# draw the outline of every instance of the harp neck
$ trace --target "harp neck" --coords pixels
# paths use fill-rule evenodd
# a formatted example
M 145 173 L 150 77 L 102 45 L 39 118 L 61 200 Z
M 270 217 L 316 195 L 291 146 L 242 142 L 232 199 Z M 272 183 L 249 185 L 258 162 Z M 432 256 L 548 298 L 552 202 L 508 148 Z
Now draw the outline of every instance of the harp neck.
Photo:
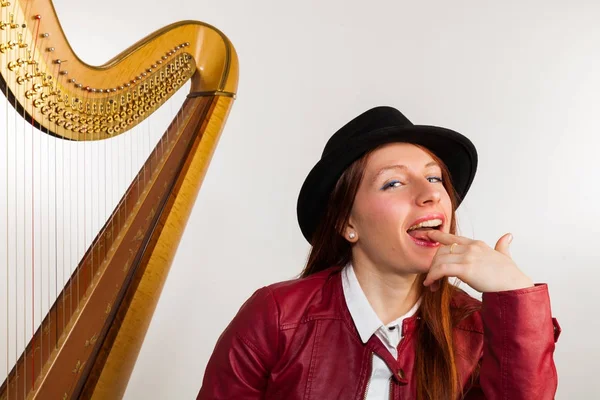
M 48 0 L 16 0 L 19 7 L 3 7 L 2 36 L 0 47 L 4 64 L 0 70 L 4 81 L 1 85 L 23 114 L 39 128 L 51 134 L 73 140 L 101 140 L 121 134 L 137 125 L 156 110 L 191 78 L 191 92 L 225 94 L 236 93 L 238 68 L 236 54 L 229 40 L 218 30 L 210 25 L 195 21 L 182 21 L 167 26 L 145 37 L 103 65 L 93 66 L 85 63 L 75 54 L 62 29 L 52 2 Z

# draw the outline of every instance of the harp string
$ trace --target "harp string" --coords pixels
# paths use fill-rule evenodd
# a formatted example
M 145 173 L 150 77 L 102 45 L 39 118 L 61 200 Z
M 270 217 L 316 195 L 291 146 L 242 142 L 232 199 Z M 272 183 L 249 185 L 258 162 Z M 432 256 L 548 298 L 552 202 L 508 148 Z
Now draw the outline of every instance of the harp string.
M 77 167 L 73 169 L 73 150 L 77 151 L 76 145 L 77 141 L 65 141 L 69 148 L 69 169 L 68 173 L 69 179 L 68 193 L 70 193 L 69 202 L 70 207 L 68 208 L 69 222 L 67 225 L 68 233 L 68 239 L 66 244 L 68 247 L 68 259 L 67 263 L 69 267 L 69 279 L 71 283 L 69 285 L 69 315 L 73 315 L 73 282 L 72 278 L 74 271 L 73 258 L 72 260 L 73 250 L 72 245 L 74 241 L 73 236 L 72 213 L 73 209 L 77 207 L 77 202 L 73 206 L 73 194 L 72 179 L 73 171 L 77 171 Z
M 84 234 L 83 241 L 84 243 L 83 248 L 82 257 L 84 257 L 87 246 L 87 208 L 87 167 L 89 163 L 87 157 L 87 153 L 88 141 L 84 140 L 82 143 L 83 155 L 83 230 Z M 84 107 L 88 100 L 87 95 L 88 91 L 84 91 L 83 101 Z
M 6 157 L 5 162 L 6 172 L 5 177 L 6 175 L 6 214 L 5 218 L 6 226 L 6 276 L 5 280 L 6 284 L 6 332 L 4 332 L 6 339 L 6 346 L 5 350 L 6 354 L 6 373 L 8 379 L 8 374 L 10 362 L 10 339 L 9 335 L 10 317 L 10 300 L 9 291 L 10 287 L 9 282 L 10 277 L 9 273 L 10 257 L 10 226 L 9 219 L 10 215 L 9 198 L 9 192 L 10 188 L 9 179 L 9 148 L 10 144 L 9 139 L 8 101 L 5 101 L 5 119 L 6 123 L 5 128 L 6 142 Z M 6 7 L 2 7 L 2 20 L 5 22 L 7 11 Z M 8 33 L 5 29 L 3 36 L 3 42 L 6 43 L 8 39 Z M 10 382 L 7 378 L 7 392 L 10 396 Z M 6 90 L 5 92 L 8 96 L 8 80 L 6 80 Z
M 60 192 L 61 196 L 60 209 L 61 222 L 60 227 L 61 238 L 60 242 L 61 264 L 61 274 L 60 287 L 63 288 L 67 280 L 65 272 L 65 243 L 64 236 L 66 228 L 65 223 L 65 206 L 67 201 L 65 187 L 65 154 L 66 140 L 57 139 L 56 142 L 60 147 L 60 161 L 61 159 L 60 171 L 55 175 L 56 185 L 58 189 L 58 181 L 60 177 Z M 64 59 L 56 67 L 57 72 L 55 82 L 56 80 L 57 89 L 62 83 L 64 76 L 62 72 Z M 61 296 L 62 308 L 63 332 L 68 319 L 66 313 L 67 309 L 66 304 L 65 293 Z M 57 118 L 54 122 L 54 128 L 57 129 L 58 125 L 58 121 Z M 58 154 L 55 155 L 58 159 Z
M 28 265 L 27 260 L 28 256 L 27 241 L 27 197 L 27 174 L 25 173 L 27 164 L 27 146 L 26 141 L 27 137 L 26 130 L 26 106 L 24 105 L 22 112 L 22 123 L 23 128 L 22 132 L 23 148 L 23 161 L 22 165 L 23 177 L 22 181 L 23 195 L 23 266 L 22 270 L 23 276 L 23 302 L 22 306 L 23 314 L 23 342 L 25 346 L 28 341 L 27 338 L 27 286 L 27 279 Z M 27 390 L 27 384 L 28 372 L 26 368 L 23 368 L 23 393 L 25 394 Z M 19 56 L 23 59 L 25 50 L 19 46 Z M 26 14 L 28 11 L 30 3 L 26 2 Z M 23 34 L 24 30 L 20 33 Z
M 54 230 L 53 240 L 54 248 L 54 282 L 55 286 L 54 291 L 53 300 L 55 300 L 58 293 L 59 284 L 58 279 L 58 264 L 59 266 L 58 257 L 58 186 L 57 182 L 58 178 L 57 162 L 58 146 L 57 140 L 52 140 L 54 147 L 53 151 L 51 155 L 53 160 L 53 173 L 51 178 L 54 198 L 53 204 L 54 208 L 53 217 L 54 215 L 54 222 L 53 226 Z M 55 320 L 54 324 L 58 334 L 59 320 L 58 312 L 54 316 Z M 52 76 L 56 76 L 58 67 L 56 64 L 52 69 Z M 55 130 L 55 126 L 53 121 L 50 121 L 50 128 Z
M 15 124 L 14 128 L 15 142 L 17 145 L 15 148 L 15 210 L 15 281 L 15 352 L 15 360 L 18 360 L 18 340 L 19 336 L 18 329 L 19 324 L 18 317 L 18 287 L 19 283 L 18 279 L 19 267 L 19 237 L 18 209 L 18 179 L 17 177 L 18 173 L 18 136 L 17 132 L 18 128 L 17 124 L 17 120 L 15 117 Z M 15 96 L 15 110 L 17 110 L 17 99 Z M 17 95 L 21 88 L 16 88 Z M 20 390 L 15 386 L 15 390 Z
M 39 274 L 40 278 L 39 283 L 40 291 L 39 296 L 39 311 L 40 325 L 42 324 L 44 312 L 43 303 L 43 294 L 44 285 L 43 287 L 44 278 L 43 273 L 44 269 L 43 256 L 43 240 L 44 236 L 42 212 L 42 207 L 40 203 L 38 214 L 39 216 L 38 220 L 39 228 Z M 42 145 L 43 139 L 40 135 L 38 139 L 38 163 L 39 195 L 42 196 L 42 160 L 43 150 Z M 49 346 L 49 344 L 44 344 L 43 335 L 40 335 L 40 340 L 39 363 L 41 369 L 43 364 L 44 345 Z M 39 34 L 39 19 L 37 23 L 34 48 L 37 48 L 37 44 L 40 37 Z M 43 37 L 40 41 L 40 46 L 43 46 L 45 40 Z M 34 134 L 33 119 L 32 117 L 32 135 Z M 41 53 L 38 48 L 38 55 L 41 55 Z M 44 329 L 42 325 L 40 329 Z
M 145 137 L 146 135 L 146 141 L 147 145 L 146 150 L 148 151 L 150 162 L 152 161 L 152 153 L 150 152 L 151 144 L 151 135 L 150 128 L 146 122 L 146 125 L 144 130 L 142 126 L 142 129 L 146 132 Z M 149 180 L 150 176 L 150 171 L 146 171 L 146 169 L 149 169 L 149 163 L 144 163 L 145 181 L 146 182 Z M 148 176 L 146 178 L 146 174 L 147 172 Z
M 9 370 L 9 337 L 8 333 L 9 327 L 9 272 L 9 203 L 8 199 L 9 191 L 9 149 L 8 113 L 8 102 L 6 102 L 5 108 L 6 130 L 5 129 L 6 141 L 6 175 L 6 214 L 5 218 L 6 226 L 6 275 L 5 279 L 6 285 L 6 333 L 2 332 L 6 335 L 6 345 L 5 349 L 6 353 L 6 367 L 7 375 Z M 6 83 L 6 93 L 8 93 L 8 80 Z M 8 392 L 10 386 L 8 386 L 7 391 Z
M 103 182 L 103 191 L 104 195 L 97 197 L 103 202 L 102 213 L 105 222 L 108 218 L 107 207 L 108 203 L 107 198 L 107 177 L 108 167 L 107 148 L 109 144 L 108 142 L 109 138 L 102 141 L 103 156 L 104 156 L 103 163 L 102 165 L 100 159 L 97 165 L 102 166 L 103 164 L 103 168 L 99 168 L 99 171 L 102 171 L 104 177 Z M 107 228 L 106 224 L 103 229 L 103 233 L 102 237 L 104 242 L 103 245 L 104 252 L 108 251 L 107 250 L 107 246 L 106 237 L 104 234 Z M 107 108 L 107 94 L 102 101 L 103 106 L 106 111 Z M 115 145 L 111 140 L 110 145 Z M 99 217 L 99 220 L 102 220 L 102 217 Z M 100 206 L 99 209 L 99 215 L 100 213 Z
M 27 147 L 26 142 L 26 107 L 23 107 L 22 114 L 22 127 L 23 153 L 22 151 L 23 159 L 22 165 L 23 177 L 22 181 L 23 195 L 23 222 L 22 226 L 23 230 L 23 266 L 22 270 L 23 278 L 23 302 L 22 306 L 23 314 L 23 338 L 24 348 L 27 341 L 27 258 L 28 254 L 27 247 L 27 196 L 27 190 L 26 185 L 27 177 L 25 173 L 27 164 L 26 159 L 26 151 Z M 26 393 L 27 385 L 27 369 L 23 367 L 23 393 Z M 19 54 L 22 58 L 23 49 L 19 49 Z M 24 87 L 20 89 L 24 91 Z
M 12 290 L 7 287 L 7 357 L 10 352 L 10 337 L 11 331 L 10 314 L 14 308 L 15 323 L 14 326 L 14 356 L 16 361 L 17 353 L 17 317 L 18 313 L 17 306 L 17 292 L 18 278 L 17 269 L 18 259 L 17 215 L 16 210 L 13 214 L 14 218 L 13 227 L 14 225 L 14 235 L 7 231 L 7 244 L 12 235 L 14 245 L 14 285 Z M 16 125 L 9 127 L 9 119 L 8 106 L 9 100 L 7 96 L 6 102 L 7 116 L 6 114 L 7 130 L 7 136 L 12 133 L 15 152 L 12 152 L 13 164 L 13 183 L 12 188 L 15 195 L 9 197 L 10 185 L 7 189 L 7 199 L 13 197 L 14 201 L 14 206 L 16 209 L 17 201 L 17 154 L 16 149 L 18 148 L 16 130 Z M 8 76 L 8 70 L 6 66 L 13 59 L 10 51 L 6 60 L 3 64 L 5 71 L 5 76 Z M 4 8 L 5 12 L 3 17 L 3 21 L 9 21 L 9 17 L 10 13 L 8 8 Z M 10 34 L 10 30 L 5 30 L 5 38 L 4 43 L 8 43 L 11 38 Z M 9 281 L 8 280 L 10 262 L 7 266 L 7 285 Z M 7 223 L 11 216 L 7 209 Z M 8 245 L 7 253 L 8 255 L 12 246 Z M 10 298 L 14 299 L 14 306 L 10 303 Z M 14 291 L 15 296 L 10 296 L 10 291 Z M 7 149 L 7 167 L 8 169 L 8 147 Z M 6 79 L 7 87 L 7 95 L 8 93 L 8 79 Z M 15 6 L 14 4 L 12 13 L 14 13 Z M 7 168 L 7 176 L 10 174 Z M 8 392 L 10 396 L 10 384 Z M 19 389 L 15 387 L 15 392 Z
M 31 359 L 31 386 L 33 389 L 35 382 L 35 354 L 36 344 L 34 339 L 35 327 L 35 243 L 35 212 L 34 208 L 35 200 L 35 183 L 34 132 L 33 104 L 31 103 L 31 127 L 30 131 L 31 135 L 31 164 L 32 176 L 31 181 L 32 185 L 31 192 L 31 273 L 31 289 L 32 293 L 31 300 L 31 338 L 32 342 Z M 39 33 L 39 19 L 36 19 L 34 28 L 35 34 L 35 38 L 30 39 L 35 43 L 29 43 L 28 49 L 32 49 L 30 54 L 32 59 L 35 57 L 35 52 L 37 44 L 37 40 Z M 35 74 L 35 64 L 30 64 L 31 74 Z M 26 34 L 24 25 L 22 35 Z M 40 353 L 41 355 L 42 344 L 44 343 L 40 343 Z M 28 2 L 29 7 L 30 2 Z
M 14 214 L 15 218 L 14 227 L 15 235 L 14 233 L 15 259 L 15 266 L 14 277 L 15 281 L 14 288 L 14 310 L 15 314 L 14 335 L 14 342 L 15 360 L 17 360 L 18 336 L 18 268 L 19 262 L 18 241 L 19 237 L 18 232 L 18 210 L 16 209 L 18 204 L 18 181 L 17 176 L 18 166 L 17 168 L 18 160 L 18 153 L 17 151 L 18 147 L 17 122 L 15 117 L 13 132 L 15 146 L 14 161 L 14 204 L 15 210 Z M 15 386 L 15 391 L 20 389 Z M 15 107 L 16 105 L 16 97 L 15 99 Z
M 51 297 L 51 285 L 52 281 L 50 275 L 51 268 L 50 259 L 50 202 L 48 200 L 46 210 L 47 219 L 46 236 L 46 264 L 47 300 L 47 307 L 52 304 Z M 50 144 L 51 140 L 49 136 L 42 134 L 45 145 L 44 150 L 40 147 L 40 158 L 45 152 L 46 158 L 46 184 L 47 194 L 46 198 L 50 200 L 50 187 L 51 189 L 50 180 Z M 47 66 L 50 52 L 46 50 L 45 55 L 44 65 Z M 48 317 L 46 329 L 50 330 L 50 326 L 52 326 L 52 320 Z M 44 36 L 40 45 L 42 48 L 45 47 L 47 39 Z M 51 350 L 52 343 L 48 343 L 47 346 L 48 347 L 47 351 L 50 352 Z M 45 314 L 44 307 L 42 307 L 41 315 Z M 46 117 L 42 113 L 42 120 L 45 121 Z M 47 88 L 42 88 L 43 91 L 48 92 Z M 44 232 L 41 226 L 39 231 Z M 56 329 L 56 321 L 54 321 L 54 326 Z M 40 166 L 41 164 L 41 157 L 40 159 Z M 40 211 L 42 208 L 40 204 Z M 42 322 L 44 318 L 42 317 Z
M 80 240 L 81 236 L 79 219 L 80 213 L 80 167 L 80 153 L 81 142 L 75 141 L 72 147 L 75 153 L 76 159 L 75 158 L 76 164 L 76 180 L 75 178 L 76 186 L 76 203 L 74 208 L 76 212 L 75 235 L 76 233 L 75 246 L 75 264 L 81 259 Z M 76 270 L 77 294 L 75 308 L 78 309 L 79 307 L 80 291 L 80 271 L 78 267 Z M 74 267 L 76 269 L 76 264 Z
M 96 162 L 98 151 L 98 147 L 93 140 L 90 143 L 90 156 L 91 160 L 90 165 L 90 222 L 91 231 L 90 240 L 92 242 L 91 246 L 90 279 L 90 283 L 94 278 L 94 266 L 95 256 L 94 258 L 97 243 L 95 243 L 95 234 L 94 234 L 97 230 L 97 222 L 95 217 L 94 208 L 94 197 L 97 203 L 97 196 L 94 195 L 94 189 L 92 183 L 96 175 Z M 95 139 L 95 134 L 90 128 L 90 136 Z M 97 153 L 95 158 L 94 153 Z

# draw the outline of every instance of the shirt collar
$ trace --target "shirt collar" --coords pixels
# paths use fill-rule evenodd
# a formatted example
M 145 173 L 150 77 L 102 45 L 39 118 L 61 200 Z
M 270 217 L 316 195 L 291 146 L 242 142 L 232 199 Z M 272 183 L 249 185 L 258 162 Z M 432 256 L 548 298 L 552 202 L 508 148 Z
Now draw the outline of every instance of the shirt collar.
M 359 283 L 352 264 L 348 263 L 343 269 L 342 274 L 342 285 L 345 299 L 349 311 L 363 343 L 366 343 L 373 334 L 384 325 L 373 309 Z M 413 307 L 407 313 L 396 320 L 388 324 L 388 326 L 398 325 L 401 327 L 404 319 L 413 316 L 418 309 L 421 299 L 419 299 Z

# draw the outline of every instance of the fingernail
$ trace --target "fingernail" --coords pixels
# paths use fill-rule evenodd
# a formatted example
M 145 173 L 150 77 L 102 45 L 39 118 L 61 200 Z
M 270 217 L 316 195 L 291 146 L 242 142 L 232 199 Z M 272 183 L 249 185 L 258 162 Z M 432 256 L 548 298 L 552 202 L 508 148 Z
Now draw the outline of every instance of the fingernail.
M 514 235 L 510 234 L 508 240 L 509 245 L 513 240 L 513 236 Z

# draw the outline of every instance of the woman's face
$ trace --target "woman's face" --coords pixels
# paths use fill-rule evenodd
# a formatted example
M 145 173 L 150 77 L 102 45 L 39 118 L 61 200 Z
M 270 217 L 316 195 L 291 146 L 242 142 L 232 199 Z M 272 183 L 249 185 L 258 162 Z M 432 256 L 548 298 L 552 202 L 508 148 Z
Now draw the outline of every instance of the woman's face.
M 438 229 L 449 233 L 452 213 L 451 200 L 442 183 L 442 179 L 449 179 L 441 175 L 441 168 L 426 152 L 411 144 L 405 143 L 394 143 L 380 147 L 369 156 L 363 178 L 358 189 L 346 232 L 346 239 L 354 242 L 353 255 L 354 260 L 368 260 L 378 268 L 404 273 L 422 273 L 427 272 L 439 245 L 426 240 L 426 229 Z M 432 225 L 442 223 L 436 228 L 421 227 L 409 232 L 410 228 L 422 221 Z M 351 231 L 356 233 L 355 239 L 348 239 Z

